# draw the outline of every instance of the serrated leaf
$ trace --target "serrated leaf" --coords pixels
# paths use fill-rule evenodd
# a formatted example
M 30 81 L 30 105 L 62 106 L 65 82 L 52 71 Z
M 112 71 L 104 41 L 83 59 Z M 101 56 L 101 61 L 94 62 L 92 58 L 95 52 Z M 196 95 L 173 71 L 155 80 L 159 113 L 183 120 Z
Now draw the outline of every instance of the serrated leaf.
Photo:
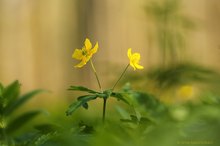
M 113 97 L 117 98 L 117 100 L 121 100 L 127 104 L 130 105 L 128 101 L 123 97 L 122 93 L 113 92 L 111 95 Z
M 71 87 L 67 90 L 69 90 L 82 91 L 95 94 L 96 93 L 101 93 L 90 89 L 83 86 L 69 86 Z
M 97 98 L 97 95 L 86 95 L 84 96 L 80 96 L 77 101 L 71 104 L 67 110 L 66 113 L 67 116 L 71 115 L 75 110 L 84 105 L 85 107 L 83 108 L 86 108 L 86 105 L 85 105 L 88 101 L 93 100 Z
M 27 112 L 21 115 L 16 118 L 11 122 L 8 124 L 7 129 L 6 128 L 7 133 L 11 133 L 17 130 L 23 126 L 28 122 L 31 120 L 43 111 L 36 110 L 38 111 L 33 111 Z
M 23 95 L 19 98 L 17 99 L 12 103 L 6 107 L 5 112 L 6 115 L 9 115 L 10 114 L 25 103 L 30 99 L 37 94 L 38 94 L 45 91 L 46 90 L 42 90 L 38 89 L 40 90 L 35 90 Z

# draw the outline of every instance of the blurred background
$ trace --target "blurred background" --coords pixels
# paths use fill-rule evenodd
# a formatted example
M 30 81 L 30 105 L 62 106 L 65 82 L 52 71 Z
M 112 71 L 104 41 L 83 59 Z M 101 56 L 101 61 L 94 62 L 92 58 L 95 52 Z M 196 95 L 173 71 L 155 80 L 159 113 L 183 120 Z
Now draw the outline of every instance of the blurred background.
M 71 56 L 75 48 L 81 48 L 86 37 L 90 38 L 93 44 L 98 41 L 100 47 L 98 53 L 94 57 L 94 62 L 104 88 L 110 88 L 109 84 L 115 81 L 128 62 L 126 53 L 129 47 L 133 48 L 133 51 L 141 53 L 141 62 L 144 66 L 146 71 L 158 67 L 165 67 L 169 65 L 184 62 L 193 62 L 210 68 L 218 71 L 220 68 L 219 64 L 220 58 L 220 1 L 216 0 L 206 1 L 208 0 L 144 0 L 0 0 L 0 82 L 7 84 L 17 79 L 22 83 L 22 88 L 23 92 L 37 88 L 47 89 L 53 92 L 43 101 L 51 100 L 55 101 L 68 100 L 64 97 L 69 95 L 69 91 L 65 90 L 71 85 L 84 85 L 98 90 L 98 87 L 91 69 L 88 65 L 81 69 L 73 68 L 78 62 L 72 59 Z
M 146 144 L 153 145 L 169 145 L 174 146 L 182 144 L 193 145 L 193 141 L 198 144 L 219 145 L 220 117 L 220 72 L 220 0 L 214 0 L 75 0 L 0 0 L 0 142 L 0 146 L 5 143 L 14 145 L 26 143 L 45 143 L 40 146 L 63 146 L 65 142 L 71 142 L 65 145 L 80 145 L 88 142 L 90 146 L 95 145 L 145 146 Z M 104 90 L 111 88 L 129 62 L 127 55 L 127 49 L 132 48 L 134 52 L 140 52 L 141 56 L 140 64 L 144 66 L 144 70 L 134 70 L 130 67 L 114 91 L 128 101 L 129 105 L 116 101 L 113 97 L 108 100 L 106 112 L 106 120 L 108 124 L 103 128 L 101 123 L 102 111 L 102 99 L 98 98 L 89 102 L 89 110 L 82 109 L 81 104 L 85 109 L 88 105 L 79 101 L 68 109 L 80 108 L 71 116 L 67 117 L 65 113 L 72 102 L 76 101 L 77 97 L 85 93 L 66 90 L 72 85 L 80 85 L 99 91 L 95 77 L 89 64 L 80 69 L 74 67 L 79 61 L 72 59 L 73 50 L 83 48 L 85 38 L 89 38 L 93 44 L 99 42 L 99 50 L 92 58 Z M 32 96 L 43 91 L 33 89 L 44 89 L 50 91 L 38 95 L 29 101 Z M 25 124 L 40 114 L 33 122 Z M 28 93 L 20 97 L 20 82 L 21 86 L 21 94 Z M 91 138 L 91 132 L 95 132 Z M 29 103 L 24 105 L 25 101 Z

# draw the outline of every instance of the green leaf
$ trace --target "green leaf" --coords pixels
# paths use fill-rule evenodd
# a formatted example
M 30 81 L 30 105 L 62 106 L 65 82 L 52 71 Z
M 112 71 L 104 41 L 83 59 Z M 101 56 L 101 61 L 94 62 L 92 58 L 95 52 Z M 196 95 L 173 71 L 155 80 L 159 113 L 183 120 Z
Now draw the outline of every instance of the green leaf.
M 0 114 L 3 114 L 3 109 L 5 106 L 5 100 L 3 98 L 3 94 L 2 96 L 4 89 L 4 88 L 2 84 L 0 82 Z
M 37 94 L 38 94 L 45 91 L 46 90 L 42 90 L 38 89 L 40 90 L 35 90 L 23 95 L 19 98 L 17 99 L 12 103 L 6 107 L 5 112 L 6 115 L 9 115 L 10 114 L 25 103 L 30 99 Z
M 148 125 L 152 124 L 156 124 L 155 121 L 154 121 L 148 117 L 141 117 L 139 123 L 142 124 L 148 124 Z
M 220 74 L 215 71 L 212 70 L 205 67 L 194 64 L 188 63 L 183 63 L 173 66 L 169 66 L 165 68 L 159 68 L 148 73 L 148 77 L 154 81 L 156 82 L 157 89 L 158 88 L 164 89 L 166 90 L 167 88 L 174 87 L 188 83 L 194 82 L 203 83 L 219 84 L 220 80 Z
M 4 107 L 8 105 L 8 104 L 12 102 L 19 96 L 20 90 L 20 83 L 18 81 L 14 81 L 14 82 L 7 86 L 3 91 L 2 96 L 5 101 L 5 103 Z
M 58 126 L 53 124 L 40 124 L 42 125 L 37 125 L 33 127 L 36 129 L 41 133 L 46 134 L 52 132 L 60 131 L 62 129 Z
M 82 106 L 87 109 L 88 107 L 87 101 L 88 103 L 88 101 L 93 100 L 97 98 L 97 95 L 84 95 L 86 96 L 82 96 L 78 97 L 78 100 L 70 105 L 66 112 L 66 115 L 69 116 L 70 115 L 77 109 L 81 106 Z
M 138 124 L 138 122 L 139 122 L 137 117 L 133 115 L 130 115 L 130 118 L 132 119 L 120 119 L 121 122 L 131 123 Z
M 4 88 L 2 84 L 0 82 L 0 98 L 2 98 L 2 96 Z
M 138 120 L 137 116 L 133 115 L 130 115 L 131 119 L 135 124 L 136 122 L 137 124 Z
M 90 126 L 86 124 L 82 121 L 79 123 L 79 133 L 82 134 L 91 134 L 95 131 L 93 127 L 94 126 Z
M 116 98 L 117 100 L 121 100 L 127 104 L 130 105 L 128 101 L 124 98 L 122 93 L 113 92 L 111 95 L 111 96 Z
M 127 119 L 131 117 L 130 116 L 128 112 L 126 110 L 119 106 L 114 107 L 116 108 L 117 112 L 121 115 L 123 119 Z
M 39 146 L 48 145 L 46 143 L 50 140 L 58 136 L 58 133 L 56 132 L 52 132 L 48 133 L 39 135 L 32 145 Z M 53 143 L 52 145 L 54 145 Z
M 82 91 L 95 94 L 96 93 L 101 93 L 87 88 L 83 86 L 69 86 L 71 87 L 67 90 L 69 90 Z
M 33 111 L 27 112 L 21 115 L 16 118 L 11 122 L 9 124 L 7 127 L 6 131 L 9 133 L 11 133 L 17 130 L 23 126 L 32 119 L 42 112 L 43 111 L 36 110 L 38 111 Z
M 81 105 L 86 109 L 88 109 L 88 103 L 87 102 L 83 104 Z

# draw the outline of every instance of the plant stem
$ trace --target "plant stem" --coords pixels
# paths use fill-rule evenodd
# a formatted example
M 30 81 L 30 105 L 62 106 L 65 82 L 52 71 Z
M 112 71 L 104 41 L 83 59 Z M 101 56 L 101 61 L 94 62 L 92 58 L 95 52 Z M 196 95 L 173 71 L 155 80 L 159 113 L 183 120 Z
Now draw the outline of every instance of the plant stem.
M 101 92 L 103 92 L 102 89 L 99 78 L 98 77 L 96 70 L 92 61 L 92 59 L 90 59 L 90 63 L 96 78 L 97 82 L 98 82 L 98 86 L 99 86 Z M 105 118 L 106 106 L 107 98 L 103 98 L 103 113 L 102 118 L 103 124 L 105 122 Z
M 124 70 L 119 78 L 114 85 L 112 89 L 112 92 L 122 77 L 124 75 L 130 64 L 128 64 Z
M 106 106 L 107 98 L 103 98 L 103 114 L 102 118 L 103 124 L 105 122 L 105 118 Z
M 96 70 L 92 61 L 92 59 L 90 59 L 90 63 L 96 78 L 97 82 L 98 82 L 98 86 L 99 86 L 101 92 L 102 92 L 102 88 L 97 74 Z

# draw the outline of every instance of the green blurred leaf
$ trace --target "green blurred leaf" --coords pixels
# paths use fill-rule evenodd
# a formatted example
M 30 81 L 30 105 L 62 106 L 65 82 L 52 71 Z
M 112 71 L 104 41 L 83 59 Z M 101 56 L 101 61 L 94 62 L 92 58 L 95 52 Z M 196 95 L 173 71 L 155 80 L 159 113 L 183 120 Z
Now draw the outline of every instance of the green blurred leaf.
M 7 115 L 9 115 L 10 114 L 25 103 L 26 102 L 34 96 L 42 92 L 45 92 L 45 90 L 42 90 L 38 89 L 40 90 L 35 90 L 28 93 L 24 95 L 17 99 L 13 102 L 7 107 L 6 106 L 5 113 Z
M 127 119 L 130 118 L 130 115 L 126 110 L 119 106 L 114 107 L 116 108 L 117 112 L 121 115 L 123 119 Z
M 2 96 L 4 88 L 2 84 L 0 82 L 0 98 L 2 98 Z
M 6 130 L 8 132 L 6 133 L 11 133 L 17 130 L 23 126 L 28 122 L 34 118 L 35 117 L 43 111 L 36 110 L 38 111 L 33 111 L 27 112 L 19 116 L 9 123 Z
M 40 124 L 42 125 L 37 125 L 33 127 L 39 131 L 44 134 L 52 132 L 55 132 L 60 130 L 60 127 L 56 125 L 52 124 Z
M 131 121 L 134 121 L 132 122 L 137 123 L 139 121 L 137 117 L 138 116 L 132 115 L 130 115 L 131 119 Z
M 3 107 L 5 107 L 5 101 L 2 94 L 3 94 L 4 88 L 2 84 L 0 82 L 0 114 L 3 114 Z
M 33 146 L 33 143 L 38 135 L 38 133 L 36 132 L 27 132 L 29 133 L 25 133 L 20 135 L 16 137 L 16 146 Z
M 91 100 L 93 100 L 97 98 L 97 95 L 86 95 L 78 97 L 78 100 L 77 101 L 72 103 L 67 110 L 66 113 L 67 116 L 71 115 L 73 112 L 81 106 L 82 106 L 87 109 L 88 107 L 88 106 L 87 102 Z
M 86 124 L 82 121 L 80 121 L 79 126 L 79 133 L 82 134 L 90 134 L 94 132 L 95 131 L 93 127 L 94 126 L 90 126 Z
M 151 124 L 155 124 L 155 121 L 154 121 L 148 117 L 141 117 L 139 123 L 142 124 L 149 124 L 147 125 Z
M 212 83 L 219 83 L 220 81 L 220 75 L 216 72 L 212 70 L 198 65 L 186 63 L 182 64 L 180 64 L 173 66 L 172 66 L 165 68 L 160 68 L 152 71 L 148 73 L 148 77 L 156 82 L 157 87 L 162 88 L 167 88 L 187 83 L 194 82 L 198 82 L 203 83 L 201 82 Z
M 20 90 L 20 84 L 17 80 L 15 81 L 9 85 L 5 88 L 4 89 L 2 95 L 2 96 L 5 101 L 5 104 L 7 104 L 3 106 L 6 106 L 12 102 L 19 96 Z
M 120 101 L 120 100 L 124 102 L 129 105 L 131 104 L 128 102 L 128 99 L 127 101 L 125 97 L 124 99 L 123 93 L 113 92 L 111 95 L 111 97 L 115 97 L 116 99 Z
M 82 91 L 95 94 L 96 93 L 101 93 L 87 88 L 83 86 L 69 86 L 71 87 L 67 90 L 69 90 Z
M 31 145 L 39 146 L 48 145 L 46 143 L 50 140 L 58 135 L 58 133 L 56 132 L 50 132 L 48 133 L 39 135 Z
M 120 119 L 121 122 L 130 123 L 138 124 L 139 120 L 138 120 L 137 116 L 133 115 L 130 115 L 130 119 Z

